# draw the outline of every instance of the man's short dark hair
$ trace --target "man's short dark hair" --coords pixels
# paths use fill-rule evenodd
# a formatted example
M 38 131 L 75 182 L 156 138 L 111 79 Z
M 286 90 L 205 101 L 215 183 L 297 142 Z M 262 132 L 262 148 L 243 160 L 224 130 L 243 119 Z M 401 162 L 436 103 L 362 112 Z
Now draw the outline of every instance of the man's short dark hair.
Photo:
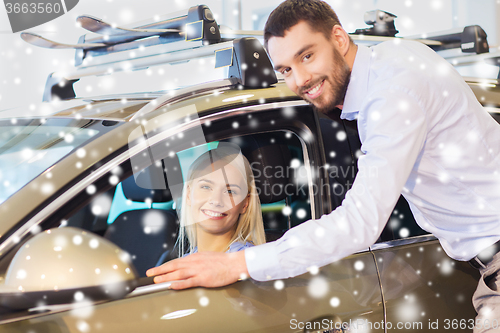
M 280 4 L 277 8 L 272 11 L 266 23 L 264 30 L 264 44 L 266 48 L 271 37 L 284 37 L 285 32 L 301 21 L 307 22 L 314 31 L 322 32 L 328 40 L 331 38 L 331 32 L 334 25 L 341 25 L 336 13 L 326 2 L 318 0 L 286 0 Z

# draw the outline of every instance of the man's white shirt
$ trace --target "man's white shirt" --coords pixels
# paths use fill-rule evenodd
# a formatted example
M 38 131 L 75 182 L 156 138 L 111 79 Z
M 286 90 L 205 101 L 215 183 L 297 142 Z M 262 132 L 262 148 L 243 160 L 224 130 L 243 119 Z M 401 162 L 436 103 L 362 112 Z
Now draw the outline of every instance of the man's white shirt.
M 370 48 L 359 46 L 356 55 L 343 107 L 341 118 L 349 120 L 357 119 L 363 154 L 358 161 L 358 173 L 351 189 L 347 193 L 342 205 L 329 214 L 315 220 L 308 221 L 290 230 L 279 240 L 244 250 L 250 277 L 258 280 L 286 278 L 305 273 L 310 266 L 322 266 L 369 247 L 377 241 L 401 193 L 407 200 L 419 226 L 437 236 L 449 256 L 458 260 L 469 260 L 479 252 L 500 239 L 500 125 L 485 111 L 463 79 L 448 62 L 422 43 L 396 40 L 382 43 Z

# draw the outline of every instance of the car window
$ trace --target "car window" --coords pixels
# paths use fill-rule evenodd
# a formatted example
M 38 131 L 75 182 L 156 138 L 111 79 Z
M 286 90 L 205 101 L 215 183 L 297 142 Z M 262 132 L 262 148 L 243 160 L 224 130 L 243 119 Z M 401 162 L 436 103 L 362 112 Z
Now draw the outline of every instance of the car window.
M 254 175 L 260 199 L 267 242 L 279 238 L 286 230 L 311 218 L 313 214 L 311 209 L 310 194 L 310 175 L 305 160 L 304 142 L 295 131 L 287 130 L 273 124 L 275 130 L 262 133 L 250 130 L 242 134 L 240 130 L 222 134 L 219 129 L 226 128 L 236 120 L 232 118 L 213 122 L 203 128 L 203 138 L 196 137 L 196 130 L 191 128 L 172 135 L 150 147 L 136 156 L 148 156 L 148 158 L 133 158 L 123 162 L 91 185 L 69 202 L 44 223 L 42 229 L 60 226 L 69 226 L 83 228 L 106 238 L 129 252 L 140 276 L 144 276 L 147 269 L 178 256 L 178 251 L 175 246 L 179 229 L 178 212 L 181 196 L 178 191 L 182 188 L 182 181 L 192 162 L 202 153 L 223 143 L 236 145 L 249 161 Z
M 18 190 L 59 160 L 76 149 L 85 142 L 103 133 L 103 127 L 95 121 L 87 120 L 61 119 L 19 119 L 0 121 L 0 204 Z
M 312 218 L 309 194 L 309 179 L 304 160 L 304 153 L 298 136 L 290 131 L 280 131 L 233 138 L 227 141 L 240 145 L 245 156 L 249 159 L 256 182 L 260 198 L 266 236 L 267 241 L 275 240 L 290 228 Z

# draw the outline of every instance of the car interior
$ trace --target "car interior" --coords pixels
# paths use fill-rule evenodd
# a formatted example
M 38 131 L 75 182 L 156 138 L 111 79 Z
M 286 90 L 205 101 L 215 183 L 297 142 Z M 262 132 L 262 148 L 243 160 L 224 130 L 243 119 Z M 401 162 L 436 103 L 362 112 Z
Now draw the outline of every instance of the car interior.
M 125 179 L 109 190 L 97 196 L 88 204 L 64 222 L 64 226 L 72 226 L 89 230 L 111 241 L 129 253 L 140 277 L 144 277 L 146 270 L 167 261 L 178 257 L 178 251 L 175 246 L 177 238 L 179 223 L 175 205 L 179 205 L 168 188 L 159 189 L 153 184 L 168 183 L 164 170 L 171 172 L 179 172 L 182 168 L 180 158 L 183 154 L 179 152 L 174 158 L 164 158 L 161 164 L 155 163 Z M 248 159 L 253 170 L 262 208 L 266 240 L 271 241 L 280 237 L 286 230 L 311 218 L 311 211 L 308 203 L 309 195 L 307 185 L 297 183 L 297 173 L 306 170 L 298 170 L 303 164 L 303 154 L 299 139 L 289 132 L 272 132 L 235 137 L 225 140 L 239 146 L 243 155 Z M 290 207 L 289 214 L 283 214 L 284 207 Z M 214 147 L 219 142 L 211 142 L 210 146 Z M 152 224 L 143 221 L 157 221 Z M 291 167 L 294 162 L 295 168 Z

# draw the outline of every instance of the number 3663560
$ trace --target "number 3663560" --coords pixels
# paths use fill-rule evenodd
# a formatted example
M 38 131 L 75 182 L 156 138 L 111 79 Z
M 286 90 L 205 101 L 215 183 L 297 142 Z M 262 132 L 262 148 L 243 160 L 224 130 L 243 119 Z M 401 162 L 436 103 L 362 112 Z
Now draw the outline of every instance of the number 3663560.
M 59 3 L 21 3 L 15 2 L 17 3 L 6 3 L 5 6 L 8 14 L 13 13 L 17 14 L 22 13 L 26 14 L 29 13 L 33 14 L 37 13 L 41 14 L 42 13 L 59 13 L 63 10 Z

